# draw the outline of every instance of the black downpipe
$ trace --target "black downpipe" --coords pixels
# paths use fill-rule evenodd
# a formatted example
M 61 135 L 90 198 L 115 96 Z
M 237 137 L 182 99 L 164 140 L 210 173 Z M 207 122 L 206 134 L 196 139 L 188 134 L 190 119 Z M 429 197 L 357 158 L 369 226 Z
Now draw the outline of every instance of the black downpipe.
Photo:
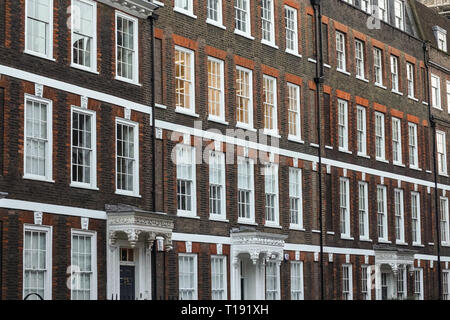
M 156 140 L 155 133 L 156 129 L 155 122 L 155 57 L 154 53 L 155 49 L 154 25 L 154 21 L 158 20 L 158 15 L 153 12 L 151 16 L 148 17 L 150 27 L 151 41 L 150 60 L 151 58 L 151 77 L 150 81 L 151 87 L 151 101 L 150 101 L 152 112 L 151 114 L 152 118 L 151 138 L 152 142 L 152 208 L 152 213 L 156 212 L 156 158 Z M 152 279 L 152 300 L 156 300 L 157 296 L 157 277 L 156 273 L 157 245 L 156 241 L 154 239 L 152 249 L 151 269 Z
M 321 300 L 325 300 L 324 287 L 324 269 L 323 262 L 324 264 L 323 245 L 323 232 L 324 234 L 323 221 L 322 186 L 322 161 L 321 116 L 321 85 L 324 81 L 323 62 L 322 16 L 321 11 L 320 0 L 310 0 L 314 10 L 316 47 L 316 76 L 314 80 L 316 85 L 317 122 L 318 144 L 319 145 L 318 152 L 318 159 L 319 157 L 318 166 L 319 194 L 319 216 L 320 238 L 320 288 Z
M 423 47 L 424 59 L 426 70 L 426 86 L 428 109 L 428 115 L 431 129 L 432 137 L 432 143 L 433 149 L 432 153 L 433 161 L 433 170 L 435 193 L 434 191 L 435 199 L 435 222 L 436 226 L 437 238 L 435 242 L 437 247 L 437 256 L 438 260 L 437 264 L 438 282 L 438 300 L 442 300 L 442 293 L 441 270 L 441 261 L 440 248 L 441 244 L 440 221 L 440 215 L 438 193 L 437 170 L 436 147 L 436 122 L 432 114 L 431 109 L 431 99 L 429 81 L 429 65 L 428 46 L 426 42 L 423 42 Z

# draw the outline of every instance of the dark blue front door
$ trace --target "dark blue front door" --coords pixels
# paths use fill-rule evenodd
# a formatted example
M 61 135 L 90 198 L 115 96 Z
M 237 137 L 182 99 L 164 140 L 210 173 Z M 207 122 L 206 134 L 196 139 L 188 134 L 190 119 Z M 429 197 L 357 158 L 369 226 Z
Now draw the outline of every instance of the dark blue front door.
M 134 300 L 135 298 L 135 267 L 133 266 L 121 266 L 120 269 L 120 299 L 123 300 Z

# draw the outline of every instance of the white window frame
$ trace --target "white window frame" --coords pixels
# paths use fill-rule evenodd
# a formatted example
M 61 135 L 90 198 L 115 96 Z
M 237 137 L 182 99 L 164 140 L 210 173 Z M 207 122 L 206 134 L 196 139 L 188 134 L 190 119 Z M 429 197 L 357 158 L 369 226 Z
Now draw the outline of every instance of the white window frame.
M 378 4 L 376 8 L 377 8 L 378 14 L 378 18 L 383 21 L 388 22 L 389 17 L 388 6 L 388 1 L 386 0 L 378 0 Z
M 234 0 L 234 4 L 235 24 L 235 28 L 234 33 L 251 39 L 255 39 L 251 36 L 251 17 L 250 4 L 250 0 Z M 243 23 L 245 23 L 245 31 L 241 31 L 243 30 L 237 28 L 237 10 L 245 12 L 245 20 L 243 20 Z M 244 4 L 245 8 L 241 8 L 236 6 L 237 1 L 243 2 L 241 3 Z
M 437 130 L 436 133 L 436 150 L 437 154 L 438 174 L 440 175 L 447 176 L 447 150 L 446 141 L 447 143 L 446 137 L 446 133 L 442 131 Z M 442 140 L 442 148 L 441 153 L 439 150 L 439 140 Z M 439 139 L 439 136 L 443 137 L 441 138 L 443 139 Z
M 371 1 L 369 0 L 361 0 L 361 10 L 362 10 L 367 13 L 369 14 L 373 13 L 370 11 L 372 10 L 371 7 Z
M 206 22 L 210 24 L 214 25 L 223 29 L 227 29 L 225 28 L 227 27 L 223 26 L 223 15 L 222 10 L 223 12 L 222 0 L 207 0 L 207 17 Z M 209 7 L 210 1 L 216 1 L 217 5 L 217 20 L 212 19 L 210 18 L 208 13 L 210 9 Z
M 367 123 L 366 108 L 362 106 L 358 105 L 357 108 L 357 130 L 358 156 L 362 156 L 366 157 L 367 155 Z M 360 146 L 361 143 L 361 148 Z
M 337 70 L 340 71 L 347 72 L 346 69 L 346 36 L 343 32 L 336 31 L 336 60 Z M 342 48 L 340 48 L 340 43 L 342 46 Z M 342 67 L 340 67 L 340 64 L 342 64 Z M 340 58 L 341 55 L 341 60 Z
M 372 284 L 371 273 L 371 266 L 364 263 L 361 267 L 361 292 L 363 300 L 371 300 L 371 290 Z M 365 284 L 365 291 L 363 291 L 363 289 Z
M 138 20 L 133 17 L 118 11 L 116 11 L 115 14 L 115 56 L 116 70 L 116 74 L 115 78 L 118 80 L 134 84 L 139 84 L 139 27 Z M 117 21 L 119 17 L 133 22 L 134 26 L 133 31 L 134 31 L 133 38 L 134 43 L 133 45 L 134 49 L 133 62 L 133 78 L 131 79 L 125 77 L 119 76 L 118 71 L 118 67 L 119 63 L 118 58 L 118 39 L 117 35 L 118 29 L 118 25 Z
M 264 133 L 269 135 L 278 136 L 278 115 L 277 98 L 278 90 L 277 79 L 271 76 L 263 75 L 263 87 L 264 93 L 263 95 L 264 99 L 263 103 L 264 107 Z M 273 91 L 268 93 L 272 94 L 273 98 L 272 106 L 267 100 L 268 96 L 266 93 L 266 82 L 269 83 L 271 82 Z M 272 120 L 272 128 L 267 128 L 266 126 L 267 108 L 271 108 L 271 113 L 270 117 Z
M 338 99 L 338 139 L 339 151 L 348 152 L 348 117 L 348 101 L 340 99 Z M 341 134 L 342 136 L 342 144 L 341 141 Z
M 356 78 L 365 80 L 365 67 L 364 46 L 364 42 L 356 39 L 355 42 L 355 68 Z
M 442 110 L 441 95 L 440 81 L 440 77 L 437 76 L 433 74 L 431 74 L 431 81 L 432 101 L 432 106 L 437 109 Z
M 288 107 L 289 127 L 288 140 L 294 140 L 292 141 L 302 142 L 302 135 L 301 128 L 302 130 L 301 121 L 301 101 L 300 97 L 301 95 L 300 90 L 300 86 L 291 83 L 287 83 L 288 95 L 288 101 L 289 99 Z M 296 134 L 292 134 L 291 130 L 291 122 L 296 126 Z M 291 107 L 297 108 L 295 112 Z M 290 96 L 294 92 L 295 97 Z M 291 114 L 295 118 L 293 119 L 291 118 Z
M 78 68 L 87 71 L 98 73 L 97 70 L 97 2 L 90 0 L 72 0 L 72 10 L 71 21 L 72 25 L 71 32 L 71 67 Z M 75 8 L 77 7 L 74 4 L 76 1 L 85 3 L 92 6 L 93 10 L 93 27 L 90 62 L 91 66 L 89 67 L 79 64 L 75 63 L 73 60 L 73 47 L 74 43 L 73 42 L 75 32 L 75 26 L 80 25 L 80 22 L 75 22 L 75 18 L 77 14 L 81 14 L 81 10 L 77 13 Z
M 209 170 L 210 168 L 209 177 L 209 202 L 211 207 L 211 187 L 212 183 L 211 178 L 211 170 L 212 156 L 220 158 L 218 163 L 214 163 L 220 165 L 221 175 L 220 173 L 222 182 L 220 186 L 221 188 L 221 202 L 220 206 L 221 214 L 213 214 L 210 207 L 210 219 L 215 220 L 226 220 L 226 175 L 225 154 L 222 152 L 214 151 L 210 151 L 209 158 L 210 162 L 209 163 Z
M 180 143 L 176 145 L 176 159 L 177 163 L 176 167 L 177 175 L 177 189 L 178 187 L 178 179 L 179 181 L 178 172 L 178 164 L 184 164 L 183 160 L 179 158 L 179 154 L 180 150 L 178 149 L 185 149 L 184 153 L 190 151 L 191 155 L 190 163 L 191 169 L 191 210 L 186 210 L 178 209 L 178 190 L 177 193 L 177 216 L 188 217 L 197 217 L 197 195 L 196 190 L 197 192 L 196 185 L 197 185 L 196 180 L 196 148 L 192 146 Z
M 414 295 L 416 296 L 416 300 L 424 300 L 424 288 L 423 283 L 424 285 L 423 278 L 423 268 L 415 268 L 414 271 Z M 421 288 L 416 288 L 419 286 Z M 417 278 L 418 276 L 418 280 Z
M 301 261 L 291 261 L 290 265 L 291 265 L 290 271 L 291 291 L 291 300 L 304 300 L 304 283 L 303 262 Z M 297 267 L 300 274 L 298 275 L 297 276 L 294 272 Z M 296 284 L 294 289 L 294 283 Z
M 71 182 L 70 186 L 73 187 L 92 189 L 98 190 L 97 185 L 97 145 L 96 130 L 97 132 L 96 123 L 96 112 L 92 110 L 72 106 L 71 111 Z M 85 183 L 73 181 L 73 139 L 73 113 L 78 113 L 86 115 L 91 117 L 91 156 L 90 161 L 91 165 L 90 176 L 90 183 Z
M 444 270 L 442 271 L 443 275 L 442 278 L 443 296 L 443 300 L 450 300 L 450 270 Z
M 433 31 L 436 38 L 437 45 L 439 50 L 446 52 L 447 52 L 447 30 L 436 25 L 436 26 L 433 27 Z
M 440 226 L 441 240 L 441 244 L 444 246 L 450 246 L 450 232 L 449 211 L 449 201 L 447 197 L 440 197 L 439 210 L 440 208 Z
M 193 0 L 174 0 L 174 11 L 179 13 L 187 15 L 194 18 L 198 18 L 194 15 L 193 10 Z M 188 8 L 186 9 L 181 6 L 180 7 L 181 2 L 185 2 L 186 3 Z
M 192 290 L 193 292 L 193 296 L 192 300 L 197 300 L 198 298 L 198 265 L 197 258 L 198 260 L 197 254 L 193 254 L 179 253 L 178 256 L 178 291 L 181 298 L 181 291 L 184 290 Z M 181 268 L 182 259 L 180 258 L 192 258 L 193 260 L 193 278 L 194 276 L 193 283 L 193 288 L 180 288 L 180 284 Z
M 285 10 L 285 21 L 286 43 L 286 52 L 295 55 L 299 56 L 298 47 L 299 47 L 298 42 L 299 44 L 298 37 L 298 13 L 297 9 L 294 8 L 287 5 L 284 6 Z M 288 26 L 288 18 L 287 14 L 288 10 L 293 16 L 293 22 L 292 20 L 293 26 L 291 30 Z M 288 44 L 290 40 L 288 38 L 288 31 L 292 33 L 293 33 L 293 40 L 292 38 L 294 48 L 292 49 L 288 47 Z
M 255 196 L 254 173 L 254 159 L 238 156 L 237 163 L 238 161 L 238 223 L 243 224 L 254 224 L 255 222 Z M 240 165 L 242 162 L 246 162 L 247 160 L 249 163 L 251 176 L 250 177 L 250 189 L 242 189 L 250 192 L 249 206 L 250 216 L 249 218 L 239 216 L 239 171 Z
M 418 139 L 417 124 L 409 122 L 408 125 L 408 144 L 409 160 L 409 164 L 410 168 L 417 169 L 419 168 L 418 151 Z
M 381 154 L 379 157 L 376 150 L 375 154 L 376 152 L 376 160 L 381 161 L 386 161 L 386 153 L 385 132 L 385 116 L 384 114 L 379 112 L 375 112 L 375 146 L 377 146 L 377 137 L 380 141 L 380 147 Z M 379 128 L 381 135 L 377 135 L 377 127 L 378 129 L 377 122 L 377 118 L 378 116 L 381 120 L 380 125 L 381 123 L 381 128 Z
M 24 100 L 24 164 L 23 171 L 24 173 L 23 178 L 26 179 L 38 180 L 48 182 L 55 182 L 52 180 L 53 174 L 53 133 L 52 126 L 53 110 L 52 106 L 53 104 L 51 100 L 46 99 L 26 94 L 25 93 Z M 27 112 L 27 102 L 29 101 L 36 102 L 42 104 L 46 104 L 47 108 L 47 137 L 45 165 L 45 176 L 38 175 L 34 174 L 26 173 L 27 153 L 27 149 L 26 145 L 27 141 L 27 120 L 26 116 Z
M 25 39 L 25 46 L 24 53 L 37 56 L 43 58 L 55 61 L 53 57 L 53 34 L 54 30 L 53 29 L 54 19 L 53 15 L 54 5 L 53 0 L 49 0 L 49 20 L 48 25 L 49 29 L 48 31 L 48 35 L 46 35 L 46 44 L 47 54 L 43 54 L 35 51 L 28 47 L 27 35 L 30 29 L 28 21 L 28 12 L 29 0 L 25 0 L 25 31 L 24 35 Z
M 98 287 L 97 280 L 98 282 L 97 275 L 97 233 L 94 231 L 88 231 L 72 229 L 71 232 L 71 268 L 75 267 L 72 262 L 73 262 L 73 236 L 78 236 L 91 237 L 91 268 L 92 268 L 91 272 L 92 274 L 90 284 L 91 284 L 90 293 L 90 300 L 97 300 L 97 285 Z M 78 270 L 71 269 L 71 277 L 78 277 L 74 273 Z M 71 298 L 73 301 L 73 292 L 71 289 Z
M 375 85 L 377 85 L 383 87 L 383 54 L 381 49 L 375 47 L 374 50 L 374 79 Z
M 129 196 L 134 197 L 141 197 L 139 193 L 139 184 L 140 180 L 139 173 L 140 160 L 139 157 L 139 123 L 129 120 L 116 117 L 115 126 L 115 168 L 116 172 L 115 177 L 116 189 L 115 193 L 121 195 Z M 135 164 L 133 168 L 133 190 L 131 191 L 119 189 L 117 188 L 118 184 L 118 171 L 117 162 L 118 150 L 117 145 L 118 147 L 117 140 L 117 128 L 118 124 L 133 127 L 134 143 L 134 158 Z
M 245 99 L 248 99 L 248 123 L 242 122 L 237 119 L 238 114 L 236 114 L 236 126 L 245 129 L 253 129 L 253 71 L 249 69 L 240 66 L 236 66 L 236 72 L 241 72 L 246 73 L 248 74 L 249 84 L 248 82 L 249 90 L 249 97 L 245 97 Z M 237 77 L 236 80 L 236 100 L 238 97 L 238 93 L 239 89 L 237 85 Z M 237 109 L 236 111 L 239 112 Z M 238 109 L 238 105 L 237 108 Z
M 267 263 L 266 261 L 265 276 L 265 286 L 266 292 L 265 296 L 266 300 L 280 300 L 281 295 L 280 280 L 280 265 L 275 261 L 268 261 Z M 275 283 L 275 287 L 273 291 L 272 290 L 272 294 L 274 294 L 274 299 L 269 299 L 268 296 L 269 287 L 267 283 L 269 281 L 267 281 L 269 276 L 276 278 L 274 279 Z M 275 274 L 276 275 L 272 275 L 266 270 L 271 267 L 274 268 Z
M 341 269 L 342 281 L 342 296 L 343 300 L 353 300 L 353 284 L 352 265 L 350 264 L 343 264 Z M 348 269 L 348 279 L 344 278 L 344 275 L 345 269 Z M 346 284 L 345 285 L 346 279 L 348 282 L 348 291 L 345 290 Z
M 368 187 L 368 183 L 360 181 L 358 184 L 358 190 L 359 220 L 360 240 L 370 240 L 369 227 L 369 216 Z M 361 223 L 361 216 L 363 216 L 364 223 Z M 363 236 L 361 231 L 361 230 L 363 231 Z
M 214 300 L 218 300 L 220 299 L 215 299 L 214 295 L 214 291 L 222 291 L 223 298 L 219 300 L 228 300 L 227 285 L 227 256 L 221 255 L 211 255 L 211 299 Z M 213 266 L 213 260 L 217 260 L 218 262 L 222 264 L 223 272 L 223 282 L 221 285 L 222 289 L 217 289 L 217 287 L 215 287 L 215 279 L 218 279 L 214 277 L 215 274 Z
M 412 239 L 413 245 L 418 245 L 420 246 L 422 241 L 421 236 L 421 204 L 420 193 L 418 192 L 411 192 L 411 223 Z M 415 209 L 415 218 L 414 215 L 414 207 Z
M 404 5 L 403 1 L 397 0 L 395 0 L 394 3 L 394 11 L 395 19 L 394 17 L 395 27 L 401 29 L 399 30 L 404 30 L 405 26 L 404 20 L 405 22 L 404 15 Z
M 388 219 L 387 214 L 388 216 L 387 205 L 387 190 L 386 186 L 382 185 L 378 185 L 377 188 L 377 229 L 378 241 L 381 242 L 388 242 Z M 380 208 L 380 204 L 379 191 L 383 192 L 382 193 L 382 197 L 383 207 L 384 208 Z M 383 224 L 381 225 L 383 233 L 383 237 L 380 237 L 380 220 Z M 381 221 L 380 217 L 380 213 L 381 214 L 383 219 Z M 380 212 L 380 209 L 384 210 Z
M 46 269 L 44 283 L 44 297 L 41 297 L 45 300 L 52 300 L 52 271 L 53 267 L 52 262 L 53 235 L 52 234 L 53 229 L 52 226 L 46 226 L 36 225 L 24 224 L 23 231 L 23 242 L 22 257 L 23 261 L 22 272 L 23 279 L 22 284 L 22 295 L 25 299 L 25 274 L 26 270 L 25 265 L 25 232 L 41 232 L 46 234 L 46 257 L 45 255 L 46 263 Z M 31 296 L 31 298 L 35 299 L 35 296 Z
M 391 76 L 392 92 L 398 93 L 399 91 L 399 77 L 398 58 L 395 56 L 391 55 L 390 57 L 391 71 Z
M 450 115 L 450 81 L 448 80 L 446 81 L 447 101 L 448 112 Z
M 187 55 L 190 55 L 190 71 L 191 79 L 179 79 L 182 81 L 189 84 L 190 88 L 190 94 L 189 99 L 190 107 L 188 108 L 185 106 L 183 101 L 183 106 L 176 105 L 176 112 L 184 113 L 190 115 L 195 115 L 195 108 L 196 110 L 195 101 L 195 85 L 196 87 L 195 78 L 195 52 L 186 48 L 178 46 L 175 46 L 175 52 L 179 51 Z M 176 91 L 176 84 L 177 79 L 176 74 L 176 70 L 174 70 L 175 80 L 175 90 Z M 175 61 L 175 68 L 178 67 Z M 175 97 L 178 94 L 175 92 Z
M 341 238 L 347 239 L 351 239 L 351 223 L 350 219 L 351 215 L 350 212 L 351 208 L 350 197 L 350 182 L 348 178 L 340 178 L 339 182 L 340 184 L 340 212 L 340 220 Z M 345 204 L 343 203 L 345 200 Z M 344 190 L 344 195 L 343 193 Z
M 279 169 L 277 164 L 270 163 L 265 165 L 264 169 L 265 187 L 265 226 L 272 227 L 279 227 L 279 187 L 279 178 L 278 169 Z M 274 215 L 274 220 L 268 220 L 268 214 L 267 210 L 268 210 L 267 196 L 273 196 L 274 201 L 273 205 Z M 268 177 L 273 177 L 273 182 L 275 191 L 273 194 L 272 192 L 268 193 L 267 185 L 270 181 Z
M 404 205 L 404 193 L 402 189 L 397 189 L 397 187 L 394 191 L 394 214 L 395 218 L 396 238 L 396 243 L 399 244 L 405 244 L 405 228 Z
M 402 124 L 401 119 L 393 117 L 392 118 L 392 149 L 393 163 L 397 165 L 403 165 L 402 162 L 403 162 L 402 155 L 402 132 L 401 128 Z M 396 139 L 395 136 L 394 131 L 395 133 L 396 131 Z
M 290 229 L 296 229 L 303 230 L 303 191 L 302 186 L 303 188 L 302 177 L 302 169 L 290 167 L 289 170 L 289 183 L 290 215 Z M 298 223 L 292 223 L 292 215 L 293 213 L 291 200 L 298 200 L 298 206 L 297 219 Z M 298 184 L 293 181 L 293 175 L 296 175 L 295 180 L 297 180 Z M 297 188 L 299 190 L 293 190 Z
M 210 102 L 209 95 L 208 93 L 208 120 L 213 121 L 218 121 L 222 123 L 225 122 L 225 86 L 224 81 L 225 83 L 224 70 L 224 61 L 213 57 L 208 56 L 208 74 L 209 72 L 209 63 L 219 64 L 219 69 L 220 87 L 213 87 L 209 81 L 210 77 L 208 75 L 208 91 L 213 90 L 220 91 L 219 104 L 220 102 L 219 111 L 219 116 L 210 113 L 211 109 Z
M 401 265 L 398 269 L 396 280 L 397 296 L 398 300 L 406 300 L 408 294 L 407 285 L 407 276 L 406 267 Z M 403 290 L 399 291 L 399 287 L 400 285 L 401 285 Z M 400 298 L 399 296 L 400 291 L 401 292 L 402 296 Z
M 409 62 L 406 63 L 407 68 L 407 72 L 408 92 L 408 97 L 412 99 L 416 99 L 415 96 L 415 68 L 413 64 Z
M 275 28 L 274 7 L 274 1 L 276 0 L 262 0 L 261 3 L 261 38 L 262 36 L 261 43 L 263 44 L 270 45 L 268 46 L 276 47 L 275 42 Z M 269 19 L 264 19 L 264 10 L 270 10 L 270 17 L 266 17 Z M 265 31 L 264 28 L 264 22 L 266 22 L 270 24 L 269 29 L 270 30 Z M 265 39 L 264 35 L 267 31 L 270 39 Z M 269 4 L 269 8 L 265 8 L 263 4 Z

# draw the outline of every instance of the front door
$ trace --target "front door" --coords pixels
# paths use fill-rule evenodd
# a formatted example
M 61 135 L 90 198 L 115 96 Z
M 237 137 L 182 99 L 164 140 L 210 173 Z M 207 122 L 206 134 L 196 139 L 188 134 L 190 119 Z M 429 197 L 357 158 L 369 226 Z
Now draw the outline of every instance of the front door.
M 133 266 L 129 266 L 121 265 L 120 268 L 120 300 L 135 300 L 135 267 Z

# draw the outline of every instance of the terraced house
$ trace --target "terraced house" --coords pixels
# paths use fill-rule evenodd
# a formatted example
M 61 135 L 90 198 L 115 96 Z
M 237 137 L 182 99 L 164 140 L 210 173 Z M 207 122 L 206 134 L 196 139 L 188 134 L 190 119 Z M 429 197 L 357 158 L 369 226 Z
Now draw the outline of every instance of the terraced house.
M 449 20 L 414 0 L 172 0 L 156 1 L 134 0 L 4 0 L 0 5 L 0 226 L 0 299 L 199 299 L 266 300 L 333 299 L 449 299 L 450 223 L 449 219 L 450 61 L 447 49 Z

